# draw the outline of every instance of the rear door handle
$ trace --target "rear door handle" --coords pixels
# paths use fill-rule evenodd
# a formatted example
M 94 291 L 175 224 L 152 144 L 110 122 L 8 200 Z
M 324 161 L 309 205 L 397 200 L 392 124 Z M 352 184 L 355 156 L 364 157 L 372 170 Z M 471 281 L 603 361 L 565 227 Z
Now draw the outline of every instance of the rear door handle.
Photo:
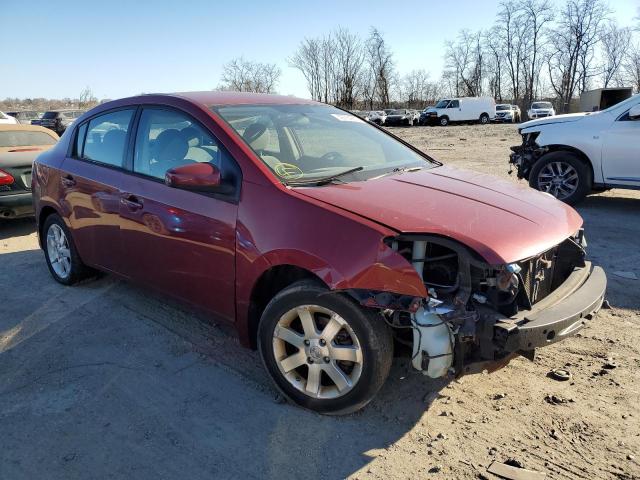
M 61 178 L 61 182 L 63 186 L 68 188 L 72 187 L 76 185 L 76 181 L 71 175 L 67 175 Z
M 123 194 L 121 198 L 122 204 L 126 206 L 132 210 L 138 210 L 143 208 L 143 202 L 134 195 L 128 194 Z

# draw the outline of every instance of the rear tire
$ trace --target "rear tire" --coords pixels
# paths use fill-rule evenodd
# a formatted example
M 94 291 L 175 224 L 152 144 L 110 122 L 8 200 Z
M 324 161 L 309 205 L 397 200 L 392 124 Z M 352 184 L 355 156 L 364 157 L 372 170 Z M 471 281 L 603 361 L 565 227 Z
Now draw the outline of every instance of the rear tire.
M 590 192 L 592 182 L 590 168 L 575 153 L 564 151 L 555 151 L 543 155 L 533 166 L 529 175 L 529 183 L 532 188 L 549 193 L 560 200 L 572 206 L 582 200 Z
M 48 268 L 54 279 L 60 283 L 69 286 L 96 274 L 94 270 L 84 265 L 78 254 L 72 237 L 67 227 L 61 217 L 57 214 L 50 214 L 45 221 L 42 230 L 42 243 Z
M 305 280 L 294 284 L 280 292 L 269 302 L 262 315 L 258 329 L 258 345 L 261 358 L 275 385 L 287 399 L 300 406 L 324 414 L 348 414 L 356 411 L 368 404 L 384 383 L 389 373 L 393 356 L 393 339 L 389 328 L 377 311 L 362 308 L 346 295 L 331 292 L 316 282 Z
M 479 123 L 483 125 L 487 125 L 489 123 L 490 119 L 488 114 L 484 113 L 480 115 L 479 122 Z

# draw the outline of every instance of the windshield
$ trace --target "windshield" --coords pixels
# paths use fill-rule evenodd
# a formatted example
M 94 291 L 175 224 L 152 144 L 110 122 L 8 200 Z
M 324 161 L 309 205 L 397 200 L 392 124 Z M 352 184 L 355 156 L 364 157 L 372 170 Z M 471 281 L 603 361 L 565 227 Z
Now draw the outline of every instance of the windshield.
M 531 108 L 534 109 L 549 109 L 553 108 L 551 103 L 549 102 L 535 102 L 537 103 L 533 103 Z
M 394 115 L 403 115 L 407 112 L 405 110 L 397 109 L 399 110 L 394 110 L 389 114 Z
M 311 181 L 332 176 L 353 168 L 362 167 L 359 171 L 340 177 L 340 181 L 361 181 L 398 169 L 413 167 L 429 168 L 438 164 L 427 157 L 419 154 L 387 134 L 355 116 L 333 107 L 324 105 L 244 105 L 212 107 L 243 139 L 283 183 Z
M 496 111 L 507 110 L 511 110 L 511 105 L 496 105 Z
M 42 118 L 45 119 L 53 119 L 57 117 L 58 113 L 59 112 L 53 111 L 47 111 L 49 112 L 45 112 Z
M 44 132 L 36 131 L 17 130 L 13 131 L 0 131 L 0 147 L 16 147 L 31 146 L 52 145 L 56 143 L 56 139 Z
M 436 108 L 440 109 L 443 108 L 447 108 L 448 105 L 450 101 L 449 99 L 439 100 L 435 107 Z
M 640 101 L 640 94 L 636 94 L 621 102 L 615 104 L 600 112 L 591 112 L 594 113 L 599 113 L 611 111 L 611 110 L 621 108 L 629 108 L 634 105 Z

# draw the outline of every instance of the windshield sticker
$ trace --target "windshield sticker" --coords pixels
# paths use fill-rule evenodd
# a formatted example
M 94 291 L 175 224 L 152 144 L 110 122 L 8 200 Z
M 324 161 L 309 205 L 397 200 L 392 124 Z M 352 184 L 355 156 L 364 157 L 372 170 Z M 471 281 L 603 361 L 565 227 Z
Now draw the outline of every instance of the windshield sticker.
M 274 168 L 275 173 L 280 177 L 289 180 L 293 180 L 298 179 L 304 175 L 301 169 L 297 166 L 292 164 L 286 163 L 277 163 Z
M 332 116 L 338 120 L 344 122 L 363 122 L 363 120 L 358 117 L 354 115 L 344 114 L 331 114 L 331 116 Z

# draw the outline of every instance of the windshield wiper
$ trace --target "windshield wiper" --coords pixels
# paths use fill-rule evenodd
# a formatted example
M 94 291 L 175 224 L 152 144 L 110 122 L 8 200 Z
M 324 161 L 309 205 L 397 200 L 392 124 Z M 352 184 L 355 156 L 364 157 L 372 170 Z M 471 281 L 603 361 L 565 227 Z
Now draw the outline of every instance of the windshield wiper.
M 419 166 L 415 166 L 411 167 L 399 167 L 395 168 L 392 170 L 384 173 L 375 177 L 370 178 L 369 180 L 373 180 L 387 176 L 392 174 L 399 173 L 418 171 L 424 168 L 425 167 Z
M 316 179 L 313 179 L 298 181 L 287 182 L 286 185 L 291 186 L 319 185 L 322 185 L 328 183 L 345 175 L 359 171 L 361 171 L 365 168 L 362 166 L 358 166 L 329 176 Z

